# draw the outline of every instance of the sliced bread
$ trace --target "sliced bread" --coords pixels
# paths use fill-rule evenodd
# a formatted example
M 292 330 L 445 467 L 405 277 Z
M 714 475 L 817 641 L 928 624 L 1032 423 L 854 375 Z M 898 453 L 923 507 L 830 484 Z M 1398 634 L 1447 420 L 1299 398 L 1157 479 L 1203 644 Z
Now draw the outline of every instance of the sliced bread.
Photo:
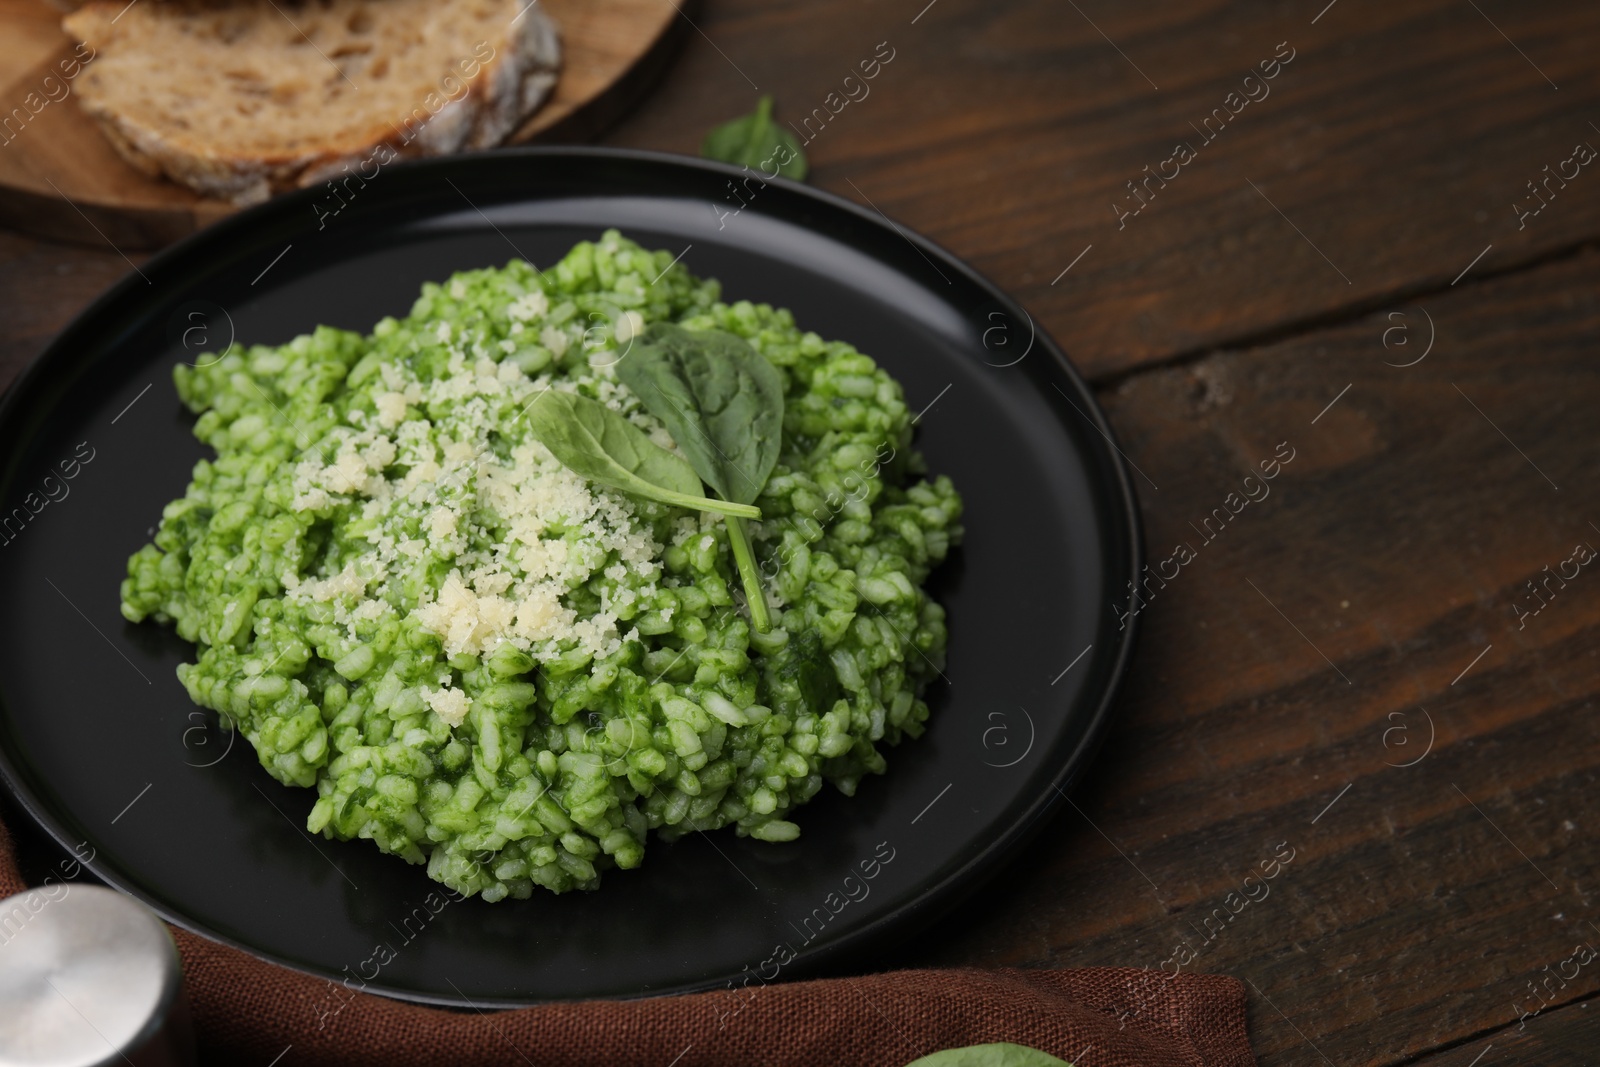
M 138 0 L 93 0 L 63 20 L 64 29 L 96 52 L 76 82 L 76 96 L 122 155 L 147 173 L 166 175 L 204 194 L 246 204 L 290 188 L 315 184 L 346 171 L 403 156 L 437 155 L 498 144 L 543 100 L 555 82 L 561 54 L 555 27 L 535 3 L 524 0 Z

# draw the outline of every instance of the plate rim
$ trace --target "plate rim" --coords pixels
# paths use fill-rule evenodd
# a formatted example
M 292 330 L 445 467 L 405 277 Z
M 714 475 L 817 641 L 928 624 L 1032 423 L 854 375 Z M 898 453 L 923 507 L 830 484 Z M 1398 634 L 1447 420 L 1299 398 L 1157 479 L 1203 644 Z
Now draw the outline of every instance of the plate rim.
M 1021 849 L 1044 827 L 1088 769 L 1103 742 L 1143 627 L 1137 612 L 1118 633 L 1116 653 L 1108 666 L 1108 679 L 1086 719 L 1082 739 L 1032 802 L 998 833 L 949 873 L 916 889 L 912 898 L 834 940 L 797 956 L 789 973 L 774 980 L 800 980 L 837 974 L 840 960 L 906 941 L 947 914 L 1020 858 Z M 1004 290 L 943 246 L 874 208 L 870 210 L 838 194 L 782 177 L 767 179 L 761 180 L 878 230 L 897 234 L 933 264 L 954 271 L 992 300 L 1002 313 L 1029 321 L 1036 341 L 1085 406 L 1078 411 L 1109 447 L 1093 446 L 1099 460 L 1085 465 L 1107 479 L 1116 507 L 1100 521 L 1121 523 L 1130 569 L 1125 577 L 1136 585 L 1145 561 L 1144 533 L 1137 492 L 1116 435 L 1090 386 L 1059 344 Z M 97 297 L 73 318 L 0 394 L 0 427 L 17 419 L 21 399 L 60 362 L 71 359 L 77 337 L 148 283 L 143 270 L 161 271 L 192 256 L 207 256 L 209 245 L 226 245 L 233 232 L 271 225 L 272 218 L 313 202 L 321 190 L 309 187 L 280 195 L 231 215 L 160 250 Z M 640 149 L 593 146 L 512 146 L 392 164 L 407 173 L 469 169 L 486 162 L 501 166 L 509 159 L 605 161 L 700 171 L 728 177 L 745 177 L 745 169 L 697 157 Z M 724 976 L 652 990 L 567 998 L 490 998 L 474 1001 L 369 983 L 360 991 L 427 1006 L 511 1008 L 583 1000 L 631 1000 L 715 990 L 726 985 Z M 208 941 L 235 949 L 264 962 L 331 983 L 336 980 L 176 913 L 150 897 L 98 858 L 82 863 L 96 878 L 150 907 L 163 921 Z M 73 850 L 73 838 L 22 779 L 6 747 L 0 743 L 0 782 L 16 805 L 62 849 Z M 20 457 L 20 449 L 0 469 L 0 482 L 9 482 Z

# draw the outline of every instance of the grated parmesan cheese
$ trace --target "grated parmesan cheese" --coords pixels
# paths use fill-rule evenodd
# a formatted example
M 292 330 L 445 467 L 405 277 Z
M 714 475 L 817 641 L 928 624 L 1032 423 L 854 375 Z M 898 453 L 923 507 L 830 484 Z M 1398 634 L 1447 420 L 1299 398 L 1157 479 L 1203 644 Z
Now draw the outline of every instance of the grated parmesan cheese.
M 389 391 L 378 395 L 374 401 L 380 426 L 387 430 L 391 430 L 398 426 L 404 419 L 406 411 L 406 398 L 401 392 Z
M 520 322 L 526 322 L 544 316 L 548 310 L 548 298 L 544 292 L 537 289 L 518 298 L 509 305 L 507 312 L 511 319 Z
M 450 688 L 435 690 L 423 685 L 421 692 L 424 700 L 438 717 L 452 727 L 459 726 L 465 720 L 470 709 L 471 701 L 462 690 Z
M 539 336 L 540 343 L 549 350 L 558 360 L 564 355 L 570 345 L 571 338 L 564 332 L 556 328 L 547 326 L 541 332 Z
M 404 366 L 386 363 L 378 368 L 384 389 L 373 397 L 376 416 L 366 428 L 343 431 L 331 462 L 309 452 L 296 467 L 294 508 L 323 511 L 350 497 L 366 498 L 360 512 L 371 554 L 345 563 L 337 574 L 285 583 L 285 595 L 300 602 L 329 604 L 352 640 L 384 619 L 406 617 L 439 639 L 447 656 L 486 655 L 506 643 L 542 662 L 576 649 L 596 657 L 614 654 L 623 642 L 618 614 L 639 603 L 638 580 L 653 594 L 661 546 L 635 512 L 634 501 L 596 486 L 560 465 L 538 441 L 524 433 L 512 434 L 508 455 L 489 447 L 490 437 L 516 427 L 527 402 L 553 384 L 547 376 L 532 381 L 513 362 L 470 357 L 458 346 L 448 350 L 443 375 L 418 382 Z M 413 601 L 389 602 L 396 594 L 384 584 L 390 573 L 423 575 L 434 561 L 448 562 L 445 580 Z M 596 376 L 559 382 L 560 389 L 586 389 L 613 406 L 636 406 L 611 379 Z M 464 693 L 446 688 L 424 694 L 430 709 L 454 726 L 466 712 Z M 600 576 L 619 588 L 602 590 L 600 610 L 580 615 L 566 600 L 571 591 Z M 529 317 L 543 313 L 542 293 L 518 298 Z M 636 412 L 632 417 L 648 432 L 664 437 L 660 424 Z M 567 335 L 547 328 L 553 347 L 566 349 Z M 446 412 L 433 421 L 410 414 L 416 410 Z

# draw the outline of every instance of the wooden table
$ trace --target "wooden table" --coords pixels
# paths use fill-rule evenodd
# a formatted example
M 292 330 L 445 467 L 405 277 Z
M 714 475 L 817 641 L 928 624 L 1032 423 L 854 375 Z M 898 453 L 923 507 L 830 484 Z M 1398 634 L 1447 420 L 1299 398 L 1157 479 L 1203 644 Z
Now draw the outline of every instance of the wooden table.
M 1021 299 L 1094 381 L 1138 476 L 1153 564 L 1186 542 L 1196 554 L 1145 608 L 1146 629 L 1117 721 L 1093 773 L 1025 859 L 940 925 L 908 963 L 1175 966 L 1236 975 L 1250 984 L 1251 1029 L 1262 1064 L 1581 1065 L 1600 1048 L 1600 959 L 1585 959 L 1600 942 L 1600 717 L 1600 569 L 1574 563 L 1576 545 L 1600 545 L 1600 253 L 1600 168 L 1578 161 L 1600 145 L 1600 7 L 1580 2 L 1303 0 L 1205 0 L 1159 5 L 1011 0 L 711 0 L 661 89 L 606 142 L 691 153 L 711 124 L 752 108 L 758 88 L 798 123 L 885 41 L 894 54 L 864 98 L 829 116 L 808 147 L 816 185 L 874 205 L 955 251 Z M 0 377 L 8 381 L 85 303 L 130 268 L 120 252 L 0 235 Z M 1246 474 L 1285 441 L 1295 454 L 1265 498 L 1231 513 Z M 1228 894 L 1275 854 L 1292 854 L 1262 899 L 1231 913 Z

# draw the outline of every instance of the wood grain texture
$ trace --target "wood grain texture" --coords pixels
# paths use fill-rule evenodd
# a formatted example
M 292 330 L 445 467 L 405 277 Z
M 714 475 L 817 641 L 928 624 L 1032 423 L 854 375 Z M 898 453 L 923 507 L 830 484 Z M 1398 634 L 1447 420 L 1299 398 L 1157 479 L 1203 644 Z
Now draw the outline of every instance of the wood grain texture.
M 776 94 L 778 118 L 798 123 L 816 108 L 841 107 L 808 146 L 815 184 L 881 210 L 963 256 L 1018 298 L 1093 376 L 1103 375 L 1381 305 L 1396 294 L 1445 285 L 1492 243 L 1472 274 L 1506 270 L 1600 233 L 1600 177 L 1587 168 L 1521 231 L 1511 205 L 1584 139 L 1600 149 L 1600 75 L 1593 59 L 1600 7 L 1571 0 L 1527 5 L 1485 0 L 1429 0 L 1387 5 L 1341 0 L 1311 25 L 1328 0 L 1202 0 L 1154 6 L 1083 0 L 1074 6 L 1020 0 L 886 0 L 710 4 L 673 77 L 613 138 L 620 143 L 692 154 L 709 125 L 751 108 L 759 90 Z M 1295 52 L 1260 102 L 1247 104 L 1208 145 L 1195 129 L 1282 41 Z M 1133 205 L 1126 183 L 1158 169 L 1181 140 L 1193 144 L 1197 157 L 1120 230 L 1113 204 Z M 827 97 L 881 40 L 896 52 L 860 102 L 827 105 Z M 1560 86 L 1555 91 L 1517 48 Z
M 103 242 L 97 247 L 58 244 L 0 229 L 0 325 L 0 390 L 8 386 L 61 329 L 95 297 L 131 271 L 131 263 Z M 141 262 L 143 257 L 134 252 L 132 262 Z
M 1198 954 L 1191 967 L 1234 974 L 1253 983 L 1252 1028 L 1263 1065 L 1318 1062 L 1314 1047 L 1340 1067 L 1399 1063 L 1423 1051 L 1517 1023 L 1536 982 L 1585 942 L 1600 947 L 1600 858 L 1590 836 L 1600 821 L 1600 557 L 1531 616 L 1518 618 L 1518 594 L 1583 543 L 1600 547 L 1600 439 L 1594 432 L 1600 377 L 1591 357 L 1600 322 L 1600 254 L 1585 255 L 1423 300 L 1438 330 L 1431 354 L 1411 368 L 1389 366 L 1421 355 L 1428 327 L 1414 304 L 1272 345 L 1225 353 L 1130 378 L 1101 394 L 1125 450 L 1154 483 L 1140 483 L 1153 571 L 1183 543 L 1195 557 L 1150 596 L 1140 617 L 1146 625 L 1115 728 L 1076 802 L 1042 833 L 1032 858 L 952 916 L 917 962 L 1178 967 L 1180 945 Z M 1551 992 L 1558 1004 L 1600 992 L 1600 960 Z M 1282 841 L 1294 852 L 1258 901 L 1240 905 L 1228 893 L 1263 893 L 1257 874 Z M 1286 441 L 1294 456 L 1269 483 L 1254 468 Z M 1381 340 L 1395 322 L 1410 323 L 1410 351 Z M 1045 689 L 1058 664 L 1018 664 Z
M 17 121 L 0 133 L 0 224 L 45 236 L 88 243 L 110 242 L 127 251 L 163 246 L 233 212 L 232 204 L 202 196 L 169 180 L 143 174 L 120 157 L 71 95 L 52 101 L 42 88 L 72 49 L 56 25 L 60 17 L 41 0 L 0 0 L 0 120 L 15 113 Z M 512 135 L 517 142 L 590 137 L 607 126 L 658 77 L 690 23 L 664 0 L 539 0 L 563 31 L 563 72 L 549 100 Z M 53 92 L 72 84 L 56 77 Z
M 1584 1001 L 1531 1020 L 1525 1028 L 1514 1028 L 1423 1057 L 1417 1061 L 1419 1067 L 1589 1067 L 1596 1062 L 1596 1050 L 1600 1048 L 1600 1002 Z

